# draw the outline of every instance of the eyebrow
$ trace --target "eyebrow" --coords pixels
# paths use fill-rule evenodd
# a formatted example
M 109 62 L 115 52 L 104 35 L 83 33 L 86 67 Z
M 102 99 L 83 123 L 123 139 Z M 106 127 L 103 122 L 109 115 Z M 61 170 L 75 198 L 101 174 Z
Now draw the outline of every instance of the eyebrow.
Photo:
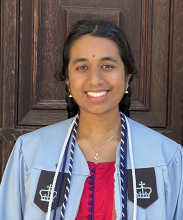
M 115 59 L 111 57 L 104 57 L 99 60 L 101 61 L 105 61 L 106 60 L 114 62 L 118 64 L 118 61 Z M 76 58 L 72 63 L 73 65 L 79 62 L 86 61 L 88 61 L 88 59 L 84 58 Z
M 84 61 L 88 61 L 88 59 L 84 58 L 76 58 L 72 63 L 73 65 L 79 62 Z
M 102 61 L 108 60 L 114 62 L 118 64 L 118 61 L 115 59 L 111 57 L 105 57 L 101 58 L 101 62 Z

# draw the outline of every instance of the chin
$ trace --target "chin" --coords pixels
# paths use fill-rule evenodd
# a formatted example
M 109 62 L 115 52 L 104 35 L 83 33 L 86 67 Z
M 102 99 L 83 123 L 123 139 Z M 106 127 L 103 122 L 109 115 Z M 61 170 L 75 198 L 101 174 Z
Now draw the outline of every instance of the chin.
M 108 113 L 111 111 L 114 111 L 115 107 L 114 108 L 108 107 L 97 107 L 93 108 L 79 108 L 83 110 L 80 111 L 88 112 L 87 113 L 95 115 L 100 115 Z M 119 107 L 117 105 L 117 111 L 119 111 Z

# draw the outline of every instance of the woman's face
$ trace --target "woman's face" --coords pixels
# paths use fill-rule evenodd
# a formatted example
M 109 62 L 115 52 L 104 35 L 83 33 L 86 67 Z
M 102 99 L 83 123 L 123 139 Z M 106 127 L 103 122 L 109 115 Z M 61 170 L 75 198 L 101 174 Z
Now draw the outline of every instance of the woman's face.
M 92 36 L 88 34 L 82 37 L 73 44 L 70 51 L 70 60 L 68 68 L 69 78 L 66 82 L 69 86 L 72 94 L 75 100 L 79 106 L 81 111 L 85 111 L 92 114 L 103 114 L 111 111 L 115 109 L 118 111 L 119 108 L 118 105 L 122 98 L 126 87 L 128 82 L 126 78 L 125 79 L 124 65 L 120 57 L 119 52 L 117 46 L 114 42 L 110 40 L 105 38 Z

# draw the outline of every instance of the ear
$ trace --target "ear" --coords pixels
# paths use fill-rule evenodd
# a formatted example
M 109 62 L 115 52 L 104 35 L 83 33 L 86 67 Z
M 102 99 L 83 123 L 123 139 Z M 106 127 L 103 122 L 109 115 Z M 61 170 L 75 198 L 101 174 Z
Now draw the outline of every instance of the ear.
M 129 84 L 129 79 L 130 81 L 131 74 L 129 74 L 129 75 L 125 77 L 125 82 L 126 80 L 125 85 L 126 87 L 124 88 L 128 88 Z
M 65 81 L 68 87 L 69 87 L 69 80 L 67 78 Z

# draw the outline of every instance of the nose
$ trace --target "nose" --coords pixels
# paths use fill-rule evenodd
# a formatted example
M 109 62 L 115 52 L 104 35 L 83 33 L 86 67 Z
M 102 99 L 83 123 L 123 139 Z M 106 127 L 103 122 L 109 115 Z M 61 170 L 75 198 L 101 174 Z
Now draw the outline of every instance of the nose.
M 95 67 L 93 67 L 93 69 L 92 67 L 88 73 L 88 80 L 90 85 L 101 85 L 103 82 L 103 76 L 99 68 Z

